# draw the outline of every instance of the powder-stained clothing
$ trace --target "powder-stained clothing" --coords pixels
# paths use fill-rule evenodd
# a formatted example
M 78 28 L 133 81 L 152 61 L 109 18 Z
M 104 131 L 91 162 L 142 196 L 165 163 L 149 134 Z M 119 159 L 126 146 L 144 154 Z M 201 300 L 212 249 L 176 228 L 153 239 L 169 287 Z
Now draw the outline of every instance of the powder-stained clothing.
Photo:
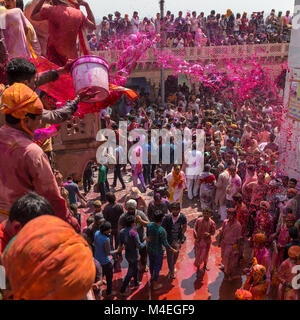
M 236 219 L 239 221 L 242 227 L 242 234 L 245 238 L 247 234 L 248 229 L 247 231 L 249 216 L 249 212 L 246 205 L 243 203 L 242 202 L 240 206 L 236 206 L 235 209 L 237 213 Z
M 146 243 L 144 240 L 143 244 L 140 240 L 138 233 L 132 228 L 123 228 L 120 232 L 120 243 L 121 245 L 125 244 L 125 257 L 128 262 L 137 262 L 139 257 L 139 249 L 141 249 L 145 247 Z
M 32 58 L 32 57 L 26 38 L 25 30 L 27 26 L 26 23 L 26 19 L 22 11 L 18 8 L 13 8 L 15 9 L 10 9 L 5 11 L 6 19 L 6 29 L 3 30 L 5 41 L 9 56 L 9 59 L 20 57 L 27 58 Z
M 147 249 L 148 253 L 154 255 L 154 256 L 158 255 L 162 255 L 164 251 L 163 250 L 163 246 L 167 249 L 171 249 L 170 245 L 167 240 L 167 235 L 165 229 L 161 226 L 159 226 L 153 222 L 150 222 L 147 226 L 147 235 L 150 239 L 150 240 L 147 245 Z
M 281 264 L 277 273 L 277 277 L 280 283 L 278 290 L 278 300 L 299 300 L 299 295 L 298 290 L 293 289 L 292 286 L 292 281 L 295 276 L 296 276 L 295 273 L 292 273 L 292 269 L 296 265 L 292 263 L 290 259 L 287 259 Z M 289 286 L 290 287 L 284 287 L 284 283 L 288 282 Z
M 224 272 L 229 275 L 237 265 L 239 256 L 238 252 L 238 248 L 233 247 L 236 245 L 242 237 L 242 228 L 240 223 L 236 219 L 231 225 L 228 219 L 226 219 L 223 224 L 221 235 L 221 252 L 222 262 L 224 266 Z
M 47 157 L 41 148 L 30 139 L 29 135 L 22 131 L 13 128 L 7 125 L 3 125 L 0 130 L 0 213 L 8 213 L 13 203 L 19 198 L 30 191 L 34 191 L 48 200 L 52 206 L 56 215 L 70 223 L 79 230 L 79 226 L 75 218 L 73 218 L 67 208 L 65 200 L 61 197 L 59 189 L 51 168 Z
M 49 57 L 49 52 L 53 53 L 53 48 L 59 57 L 73 59 L 78 58 L 76 43 L 77 38 L 79 31 L 81 27 L 87 26 L 88 20 L 80 10 L 70 7 L 62 5 L 55 6 L 43 7 L 40 12 L 41 19 L 48 20 L 49 26 L 49 36 L 47 48 L 47 56 L 49 60 L 54 62 L 51 55 Z
M 211 235 L 212 237 L 215 233 L 216 229 L 216 225 L 214 221 L 213 220 L 209 218 L 207 222 L 203 217 L 199 217 L 201 218 L 198 218 L 195 224 L 194 229 L 197 235 L 197 237 L 194 244 L 195 248 L 195 260 L 194 265 L 199 268 L 202 263 L 203 263 L 207 264 L 208 260 L 208 256 L 212 240 L 211 239 Z M 204 235 L 206 232 L 210 234 L 208 237 Z
M 139 234 L 140 241 L 144 241 L 145 239 L 145 235 L 144 226 L 140 223 L 136 221 L 135 222 L 134 230 Z M 125 228 L 126 226 L 126 219 L 128 215 L 128 212 L 126 212 L 122 214 L 119 219 L 119 223 L 120 227 Z M 147 217 L 142 211 L 138 210 L 136 210 L 136 212 L 135 216 L 139 215 L 143 221 L 149 221 Z
M 48 37 L 49 37 L 48 26 L 48 22 L 46 21 L 35 21 L 30 18 L 32 11 L 39 1 L 37 0 L 30 0 L 26 5 L 24 11 L 24 13 L 26 17 L 30 22 L 34 28 L 41 47 L 41 54 L 46 57 L 46 52 Z M 44 4 L 44 6 L 49 6 L 46 4 Z
M 13 235 L 9 233 L 5 227 L 6 225 L 7 219 L 0 224 L 0 258 L 1 256 L 9 242 L 13 237 Z

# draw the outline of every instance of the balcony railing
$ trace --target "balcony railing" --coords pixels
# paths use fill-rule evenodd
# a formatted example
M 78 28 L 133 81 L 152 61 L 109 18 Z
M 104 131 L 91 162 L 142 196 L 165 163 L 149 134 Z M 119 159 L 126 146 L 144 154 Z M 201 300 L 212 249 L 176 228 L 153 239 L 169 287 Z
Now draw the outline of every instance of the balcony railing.
M 224 46 L 195 47 L 175 48 L 163 48 L 164 52 L 175 57 L 181 57 L 187 61 L 216 60 L 229 59 L 249 58 L 254 56 L 258 58 L 280 58 L 284 59 L 288 57 L 289 43 L 276 43 L 272 44 L 262 44 L 246 45 Z M 115 62 L 121 54 L 122 50 L 109 50 L 105 51 L 94 51 L 93 54 L 101 56 L 109 63 Z M 145 53 L 138 61 L 138 63 L 156 63 L 156 57 L 152 48 L 150 48 Z

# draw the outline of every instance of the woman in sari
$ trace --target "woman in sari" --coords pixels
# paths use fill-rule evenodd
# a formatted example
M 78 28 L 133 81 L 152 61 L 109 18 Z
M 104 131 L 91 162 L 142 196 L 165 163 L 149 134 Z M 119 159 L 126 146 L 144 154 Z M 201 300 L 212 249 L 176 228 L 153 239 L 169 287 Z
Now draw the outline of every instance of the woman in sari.
M 167 179 L 169 186 L 169 195 L 168 199 L 171 203 L 175 202 L 179 202 L 182 206 L 182 202 L 183 192 L 186 186 L 186 178 L 184 173 L 179 165 L 175 165 L 172 170 L 172 172 L 168 174 L 166 179 Z
M 211 165 L 209 164 L 205 164 L 204 167 L 204 171 L 200 174 L 199 178 L 200 190 L 200 195 L 201 209 L 213 209 L 213 205 L 215 196 L 215 186 L 216 180 L 214 174 L 210 172 L 211 170 Z

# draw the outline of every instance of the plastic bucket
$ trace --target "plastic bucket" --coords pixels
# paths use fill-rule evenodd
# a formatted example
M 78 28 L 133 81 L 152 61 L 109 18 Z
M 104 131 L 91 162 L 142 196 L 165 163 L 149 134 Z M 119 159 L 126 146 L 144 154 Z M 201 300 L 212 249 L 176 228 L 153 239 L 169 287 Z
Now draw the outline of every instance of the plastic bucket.
M 71 71 L 72 76 L 76 94 L 80 94 L 85 89 L 89 88 L 91 92 L 97 92 L 97 95 L 91 99 L 81 101 L 92 103 L 96 102 L 100 102 L 106 99 L 109 95 L 108 66 L 107 62 L 103 59 L 97 56 L 88 55 L 90 56 L 83 56 L 76 59 L 72 66 Z

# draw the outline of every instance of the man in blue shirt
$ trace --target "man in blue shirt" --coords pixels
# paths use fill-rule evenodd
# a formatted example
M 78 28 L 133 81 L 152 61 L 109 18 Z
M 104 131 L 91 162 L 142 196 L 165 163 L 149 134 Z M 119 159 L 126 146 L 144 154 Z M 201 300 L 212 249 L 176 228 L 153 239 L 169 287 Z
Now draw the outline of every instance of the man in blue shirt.
M 78 200 L 77 196 L 85 202 L 87 202 L 87 201 L 84 196 L 80 193 L 78 186 L 73 180 L 72 177 L 68 177 L 67 180 L 67 182 L 63 185 L 66 190 L 67 190 L 69 194 L 68 194 L 70 205 L 75 204 L 77 205 Z
M 107 285 L 106 294 L 107 298 L 117 293 L 112 291 L 113 268 L 112 262 L 109 256 L 114 255 L 117 251 L 111 251 L 110 242 L 110 235 L 112 230 L 110 222 L 106 222 L 100 226 L 100 231 L 96 231 L 94 239 L 95 252 L 94 255 L 95 259 L 102 265 L 103 274 L 106 278 Z
M 135 222 L 135 217 L 131 215 L 127 215 L 125 222 L 125 228 L 121 229 L 120 233 L 119 242 L 120 240 L 118 252 L 121 253 L 124 245 L 125 247 L 125 257 L 128 262 L 128 270 L 126 275 L 123 281 L 122 286 L 120 291 L 121 295 L 127 295 L 125 291 L 132 277 L 134 278 L 134 283 L 135 287 L 139 287 L 138 274 L 138 267 L 139 253 L 139 249 L 143 249 L 146 245 L 146 240 L 141 244 L 138 233 L 134 230 Z

